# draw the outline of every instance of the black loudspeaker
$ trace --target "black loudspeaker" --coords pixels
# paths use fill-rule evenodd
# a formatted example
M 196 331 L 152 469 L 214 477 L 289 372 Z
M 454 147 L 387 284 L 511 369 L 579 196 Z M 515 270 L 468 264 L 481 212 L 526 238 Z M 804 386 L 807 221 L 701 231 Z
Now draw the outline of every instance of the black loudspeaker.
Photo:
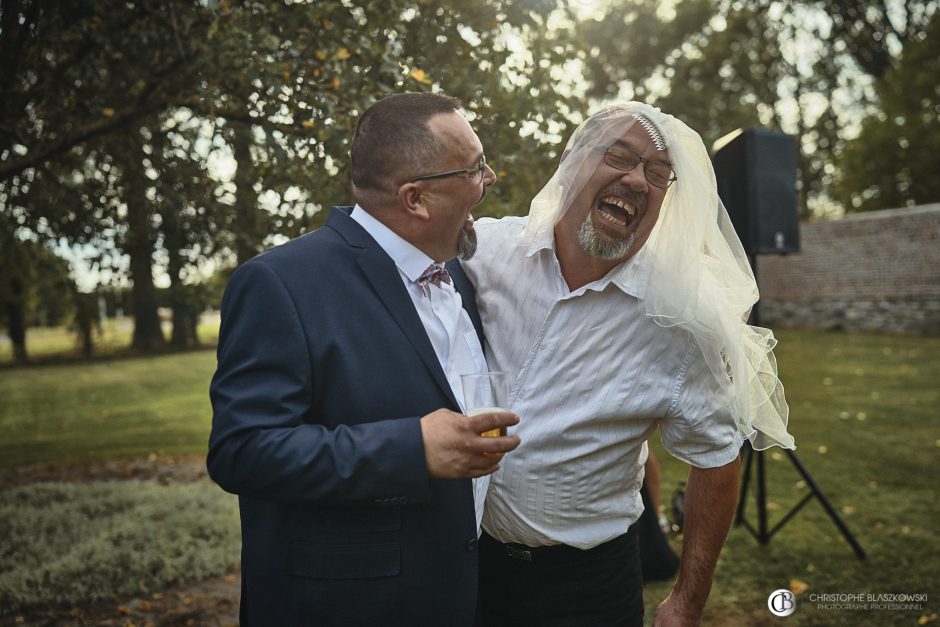
M 748 255 L 799 252 L 799 218 L 797 208 L 796 180 L 797 152 L 794 136 L 762 129 L 739 129 L 717 140 L 713 146 L 712 159 L 716 175 L 719 194 L 729 214 L 735 229 Z

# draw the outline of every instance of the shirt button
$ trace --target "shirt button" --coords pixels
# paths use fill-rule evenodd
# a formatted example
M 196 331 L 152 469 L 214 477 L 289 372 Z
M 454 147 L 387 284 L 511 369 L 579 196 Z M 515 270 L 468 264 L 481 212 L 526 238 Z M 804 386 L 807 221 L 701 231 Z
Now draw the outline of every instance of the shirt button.
M 469 551 L 475 551 L 478 545 L 478 541 L 476 538 L 472 538 L 467 541 L 466 546 L 466 550 Z

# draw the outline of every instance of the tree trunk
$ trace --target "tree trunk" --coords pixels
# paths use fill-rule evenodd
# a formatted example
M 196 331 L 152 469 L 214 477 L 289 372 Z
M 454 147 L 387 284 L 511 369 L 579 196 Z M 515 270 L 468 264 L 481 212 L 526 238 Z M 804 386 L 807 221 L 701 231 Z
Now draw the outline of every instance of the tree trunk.
M 152 262 L 154 243 L 150 202 L 146 196 L 148 181 L 145 175 L 143 163 L 144 154 L 141 148 L 141 138 L 138 131 L 129 134 L 127 142 L 126 177 L 127 232 L 124 251 L 130 258 L 130 275 L 132 282 L 132 303 L 135 319 L 132 347 L 143 352 L 150 352 L 165 346 L 157 309 L 156 289 L 153 283 Z
M 190 302 L 182 278 L 183 261 L 180 251 L 181 247 L 179 226 L 176 214 L 171 211 L 166 211 L 164 217 L 164 227 L 165 245 L 168 256 L 168 272 L 170 279 L 169 296 L 172 313 L 172 329 L 170 343 L 173 348 L 184 349 L 197 344 L 191 340 L 189 331 L 193 314 L 193 306 Z
M 21 278 L 11 277 L 10 282 L 12 298 L 6 303 L 7 313 L 8 334 L 12 343 L 14 362 L 22 364 L 28 361 L 26 342 L 25 305 L 25 287 Z
M 239 265 L 258 254 L 262 237 L 260 231 L 259 218 L 258 195 L 253 186 L 256 180 L 254 163 L 251 155 L 252 135 L 252 128 L 248 125 L 237 123 L 232 125 L 232 140 L 233 154 L 237 164 L 235 175 L 236 192 L 234 233 L 237 261 Z
M 83 357 L 88 358 L 92 357 L 94 348 L 93 339 L 94 330 L 96 322 L 97 304 L 95 294 L 82 294 L 75 289 L 73 293 L 75 306 L 75 328 L 79 337 Z

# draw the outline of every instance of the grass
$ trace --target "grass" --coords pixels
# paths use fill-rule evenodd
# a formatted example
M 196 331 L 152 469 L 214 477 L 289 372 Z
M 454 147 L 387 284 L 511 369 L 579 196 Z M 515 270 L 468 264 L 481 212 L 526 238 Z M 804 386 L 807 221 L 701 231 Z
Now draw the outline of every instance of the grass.
M 214 351 L 206 350 L 152 357 L 0 370 L 0 423 L 4 436 L 0 441 L 0 467 L 49 462 L 65 463 L 112 458 L 205 454 L 211 419 L 208 386 L 215 367 Z
M 940 404 L 940 338 L 837 334 L 783 331 L 776 353 L 790 408 L 790 431 L 796 437 L 799 457 L 869 555 L 868 561 L 859 560 L 819 503 L 814 498 L 762 547 L 742 526 L 733 528 L 723 551 L 707 611 L 707 624 L 775 625 L 779 620 L 766 609 L 767 597 L 778 588 L 799 589 L 796 612 L 786 619 L 788 625 L 914 625 L 937 621 L 940 566 L 938 562 L 936 469 L 940 454 L 937 408 Z M 766 453 L 768 514 L 771 529 L 809 490 L 787 457 L 774 448 Z M 927 593 L 928 601 L 923 611 L 826 609 L 814 594 Z M 654 445 L 664 466 L 664 502 L 688 470 Z M 657 584 L 646 591 L 649 611 L 669 592 L 670 584 Z M 755 500 L 751 490 L 746 507 L 747 518 L 756 526 Z
M 779 625 L 766 608 L 767 596 L 778 588 L 802 589 L 795 613 L 786 619 L 788 625 L 913 625 L 936 621 L 940 576 L 936 532 L 937 494 L 933 484 L 940 455 L 940 433 L 936 411 L 940 401 L 940 338 L 783 331 L 777 356 L 791 409 L 790 428 L 797 440 L 798 454 L 870 556 L 867 561 L 859 560 L 814 499 L 762 547 L 742 527 L 733 528 L 723 551 L 705 618 L 705 625 Z M 0 370 L 0 466 L 40 463 L 70 463 L 93 459 L 204 454 L 210 422 L 207 388 L 215 363 L 211 350 L 123 360 Z M 859 611 L 818 608 L 811 594 L 926 593 L 929 599 L 924 611 Z M 768 508 L 772 525 L 808 490 L 786 457 L 773 449 L 766 453 Z M 668 501 L 677 482 L 684 478 L 688 470 L 654 444 L 664 471 L 664 501 Z M 672 585 L 658 584 L 647 587 L 647 622 Z M 220 514 L 207 510 L 204 525 L 215 525 Z M 161 515 L 148 509 L 138 517 L 147 521 Z M 755 520 L 752 496 L 747 513 Z M 179 507 L 167 496 L 167 508 Z

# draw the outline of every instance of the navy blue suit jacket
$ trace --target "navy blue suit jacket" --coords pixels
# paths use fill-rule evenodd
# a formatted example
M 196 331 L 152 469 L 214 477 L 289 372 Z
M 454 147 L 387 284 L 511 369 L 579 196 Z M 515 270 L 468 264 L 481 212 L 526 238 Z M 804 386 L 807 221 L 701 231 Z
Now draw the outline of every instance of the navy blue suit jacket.
M 325 227 L 262 254 L 236 269 L 223 297 L 217 368 L 210 391 L 214 414 L 207 463 L 211 477 L 225 490 L 239 495 L 242 530 L 242 623 L 272 625 L 471 625 L 473 620 L 477 586 L 476 528 L 470 479 L 442 480 L 428 477 L 419 418 L 441 407 L 460 410 L 394 262 L 349 215 L 350 207 L 334 208 Z M 481 328 L 470 283 L 455 262 L 450 264 L 455 284 L 479 334 Z

